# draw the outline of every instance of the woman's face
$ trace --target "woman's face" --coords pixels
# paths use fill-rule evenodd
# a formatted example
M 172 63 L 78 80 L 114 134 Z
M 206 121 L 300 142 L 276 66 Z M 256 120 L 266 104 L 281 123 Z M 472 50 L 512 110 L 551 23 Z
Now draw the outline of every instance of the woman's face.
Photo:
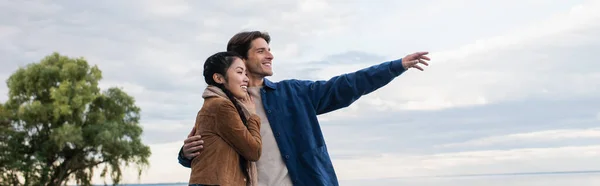
M 227 70 L 226 75 L 227 73 L 227 80 L 224 85 L 236 98 L 241 99 L 246 97 L 247 93 L 248 82 L 249 80 L 246 74 L 246 68 L 245 64 L 240 58 L 236 58 L 232 64 Z

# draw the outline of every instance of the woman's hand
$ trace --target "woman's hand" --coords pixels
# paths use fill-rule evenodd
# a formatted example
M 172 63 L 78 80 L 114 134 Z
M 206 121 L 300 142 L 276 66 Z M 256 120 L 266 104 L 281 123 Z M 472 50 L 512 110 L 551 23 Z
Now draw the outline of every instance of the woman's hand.
M 249 93 L 247 93 L 245 98 L 240 100 L 241 102 L 246 108 L 250 113 L 251 114 L 256 114 L 256 107 L 254 101 L 252 97 Z

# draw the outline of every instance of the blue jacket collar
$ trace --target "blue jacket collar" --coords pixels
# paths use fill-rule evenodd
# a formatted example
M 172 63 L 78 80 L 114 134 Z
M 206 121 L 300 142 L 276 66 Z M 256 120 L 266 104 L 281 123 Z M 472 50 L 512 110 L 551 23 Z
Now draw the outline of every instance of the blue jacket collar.
M 264 86 L 269 88 L 272 89 L 276 89 L 276 84 L 272 82 L 266 78 L 262 78 L 264 79 Z

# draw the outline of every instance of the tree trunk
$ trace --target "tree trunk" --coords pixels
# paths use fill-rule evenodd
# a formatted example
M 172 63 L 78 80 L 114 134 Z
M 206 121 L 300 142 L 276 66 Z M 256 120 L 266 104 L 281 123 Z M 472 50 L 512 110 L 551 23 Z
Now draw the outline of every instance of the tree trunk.
M 65 173 L 59 173 L 64 171 L 61 170 L 60 171 L 56 171 L 57 174 L 53 175 L 53 176 L 48 184 L 50 186 L 62 186 L 65 181 L 67 177 Z
M 65 159 L 59 166 L 55 168 L 51 178 L 50 179 L 48 184 L 52 186 L 58 186 L 62 185 L 68 176 L 67 173 L 69 169 L 70 166 L 68 165 L 70 164 L 72 159 L 69 157 L 65 157 Z

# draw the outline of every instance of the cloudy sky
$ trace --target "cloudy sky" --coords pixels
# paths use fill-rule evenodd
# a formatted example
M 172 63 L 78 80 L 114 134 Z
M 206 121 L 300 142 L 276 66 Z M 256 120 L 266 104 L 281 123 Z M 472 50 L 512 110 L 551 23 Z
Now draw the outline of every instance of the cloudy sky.
M 519 0 L 492 1 L 454 0 L 393 1 L 287 0 L 174 1 L 76 1 L 0 0 L 0 79 L 4 80 L 19 67 L 34 62 L 55 51 L 74 57 L 83 57 L 103 70 L 102 88 L 119 86 L 135 97 L 142 110 L 143 141 L 152 147 L 151 166 L 138 181 L 135 172 L 126 173 L 125 181 L 130 183 L 187 182 L 190 170 L 178 165 L 176 155 L 193 124 L 196 112 L 202 105 L 201 93 L 205 85 L 201 74 L 204 58 L 215 52 L 225 50 L 227 40 L 235 33 L 246 30 L 268 31 L 273 37 L 271 46 L 275 56 L 273 81 L 291 78 L 318 80 L 399 58 L 416 51 L 429 51 L 432 61 L 424 73 L 414 70 L 405 73 L 387 86 L 362 98 L 350 107 L 320 116 L 323 131 L 339 178 L 344 185 L 363 182 L 386 184 L 390 179 L 427 176 L 529 172 L 598 170 L 600 163 L 600 59 L 600 0 Z M 4 83 L 0 88 L 0 101 L 6 101 L 7 88 Z

